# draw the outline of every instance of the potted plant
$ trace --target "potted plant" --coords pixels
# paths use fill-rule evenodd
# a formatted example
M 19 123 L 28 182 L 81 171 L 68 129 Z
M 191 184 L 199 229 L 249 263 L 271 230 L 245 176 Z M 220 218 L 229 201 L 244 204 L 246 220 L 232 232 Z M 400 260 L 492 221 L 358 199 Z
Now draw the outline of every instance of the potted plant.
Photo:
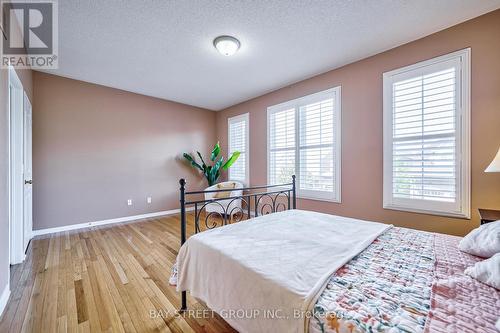
M 233 152 L 226 162 L 224 162 L 224 156 L 218 157 L 220 153 L 220 146 L 218 141 L 212 150 L 210 158 L 212 165 L 207 165 L 202 157 L 200 152 L 196 153 L 201 161 L 201 165 L 197 162 L 193 156 L 187 153 L 183 154 L 184 158 L 195 168 L 203 172 L 209 186 L 205 191 L 227 190 L 225 191 L 204 193 L 205 200 L 213 200 L 215 201 L 204 205 L 204 208 L 207 213 L 217 213 L 221 216 L 225 215 L 232 216 L 238 212 L 242 213 L 241 206 L 242 202 L 241 198 L 243 185 L 235 181 L 230 181 L 217 184 L 219 178 L 221 173 L 221 169 L 226 170 L 230 168 L 238 158 L 241 152 L 237 151 Z M 226 191 L 230 189 L 232 191 Z
M 233 152 L 226 162 L 224 164 L 224 157 L 222 156 L 218 159 L 220 152 L 220 145 L 218 141 L 214 147 L 211 153 L 210 160 L 214 163 L 211 165 L 207 165 L 204 160 L 200 152 L 197 150 L 197 154 L 201 161 L 201 165 L 197 163 L 195 159 L 191 154 L 187 153 L 183 154 L 184 158 L 189 161 L 192 166 L 202 171 L 204 175 L 207 180 L 209 186 L 216 184 L 219 177 L 221 173 L 221 169 L 226 170 L 230 168 L 238 158 L 241 152 L 237 151 Z

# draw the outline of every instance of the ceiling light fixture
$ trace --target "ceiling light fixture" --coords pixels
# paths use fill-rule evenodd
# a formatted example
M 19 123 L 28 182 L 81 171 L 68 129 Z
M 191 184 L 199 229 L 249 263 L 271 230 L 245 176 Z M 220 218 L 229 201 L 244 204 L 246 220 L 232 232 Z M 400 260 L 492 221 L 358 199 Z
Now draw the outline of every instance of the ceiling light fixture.
M 234 37 L 230 36 L 220 36 L 216 38 L 215 38 L 213 42 L 214 46 L 222 55 L 227 56 L 231 56 L 235 54 L 240 47 L 240 43 L 239 40 Z

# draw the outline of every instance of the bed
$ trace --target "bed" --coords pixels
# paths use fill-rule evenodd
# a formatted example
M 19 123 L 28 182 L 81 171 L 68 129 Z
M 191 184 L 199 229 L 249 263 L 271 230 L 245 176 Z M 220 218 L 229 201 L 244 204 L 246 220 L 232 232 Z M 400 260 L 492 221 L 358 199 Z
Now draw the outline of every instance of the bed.
M 186 200 L 186 197 L 203 193 L 185 191 L 185 182 L 181 180 L 181 247 L 177 259 L 177 290 L 182 292 L 182 311 L 186 310 L 186 290 L 206 304 L 239 332 L 309 332 L 314 333 L 395 332 L 496 332 L 495 323 L 500 315 L 500 294 L 498 290 L 478 282 L 463 274 L 464 268 L 481 259 L 459 252 L 457 244 L 461 238 L 395 227 L 390 225 L 296 209 L 294 176 L 289 184 L 245 188 L 242 196 L 224 200 L 240 200 L 244 203 L 238 215 L 233 212 L 220 213 L 216 220 L 212 214 L 202 214 L 205 205 L 217 203 L 217 200 Z M 186 208 L 189 204 L 194 206 L 195 235 L 186 238 Z

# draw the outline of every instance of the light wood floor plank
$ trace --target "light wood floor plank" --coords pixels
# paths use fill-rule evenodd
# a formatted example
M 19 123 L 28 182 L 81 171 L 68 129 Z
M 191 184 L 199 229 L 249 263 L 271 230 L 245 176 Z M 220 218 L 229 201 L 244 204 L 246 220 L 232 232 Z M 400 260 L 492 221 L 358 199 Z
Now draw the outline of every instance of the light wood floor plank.
M 168 279 L 180 245 L 180 219 L 177 215 L 132 222 L 45 235 L 32 240 L 24 263 L 11 267 L 11 296 L 0 322 L 0 332 L 72 332 L 128 332 L 221 333 L 234 331 L 219 315 L 196 317 L 192 314 L 178 315 L 177 310 L 180 305 L 180 296 L 173 286 L 168 285 Z M 188 296 L 189 309 L 208 310 L 204 305 Z M 189 214 L 187 232 L 192 235 L 194 229 L 193 216 Z

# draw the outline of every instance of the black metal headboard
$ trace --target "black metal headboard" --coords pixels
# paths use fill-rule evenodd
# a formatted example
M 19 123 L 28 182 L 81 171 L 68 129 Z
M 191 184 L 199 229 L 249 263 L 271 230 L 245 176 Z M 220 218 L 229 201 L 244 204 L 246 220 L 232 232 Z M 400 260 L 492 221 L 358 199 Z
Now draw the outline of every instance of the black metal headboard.
M 180 179 L 181 231 L 181 246 L 185 243 L 187 238 L 186 227 L 186 207 L 194 208 L 194 234 L 203 231 L 199 221 L 204 217 L 204 229 L 210 229 L 246 219 L 256 216 L 292 209 L 296 209 L 296 196 L 295 175 L 293 175 L 291 183 L 272 185 L 267 185 L 250 187 L 213 190 L 203 191 L 186 191 L 186 183 L 185 179 Z M 185 200 L 189 197 L 204 195 L 208 193 L 233 192 L 238 191 L 241 195 L 218 198 Z M 181 311 L 185 311 L 187 307 L 186 300 L 186 292 L 182 292 L 182 300 Z M 220 207 L 220 210 L 207 212 L 206 208 L 210 205 Z M 206 213 L 202 217 L 202 212 Z

